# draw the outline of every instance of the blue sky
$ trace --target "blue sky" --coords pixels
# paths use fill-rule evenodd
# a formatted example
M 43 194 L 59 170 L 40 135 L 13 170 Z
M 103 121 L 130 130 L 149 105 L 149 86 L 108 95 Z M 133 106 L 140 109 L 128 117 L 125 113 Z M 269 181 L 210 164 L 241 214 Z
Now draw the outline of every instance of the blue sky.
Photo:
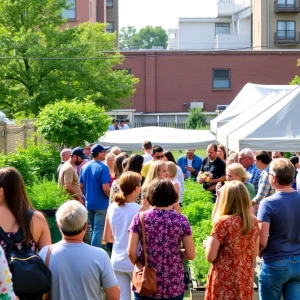
M 216 0 L 119 0 L 119 15 L 120 29 L 124 26 L 134 26 L 139 29 L 148 25 L 155 26 L 161 26 L 165 29 L 177 27 L 179 17 L 213 17 L 214 8 L 216 7 Z

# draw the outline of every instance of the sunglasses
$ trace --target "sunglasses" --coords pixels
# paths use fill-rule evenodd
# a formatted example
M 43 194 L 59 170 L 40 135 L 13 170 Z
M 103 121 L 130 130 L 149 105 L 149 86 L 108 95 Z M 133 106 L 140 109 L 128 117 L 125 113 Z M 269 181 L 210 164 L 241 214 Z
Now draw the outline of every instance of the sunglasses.
M 162 156 L 153 156 L 157 159 L 160 159 L 164 157 L 164 155 L 160 155 Z

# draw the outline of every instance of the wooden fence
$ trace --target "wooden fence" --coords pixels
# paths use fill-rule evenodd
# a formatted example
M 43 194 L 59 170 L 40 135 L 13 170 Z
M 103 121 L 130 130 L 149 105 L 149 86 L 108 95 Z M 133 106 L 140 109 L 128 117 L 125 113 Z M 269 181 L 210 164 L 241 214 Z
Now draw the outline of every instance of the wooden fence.
M 42 141 L 41 135 L 36 135 L 36 128 L 34 125 L 34 123 L 27 120 L 22 121 L 20 125 L 9 125 L 3 122 L 0 122 L 0 152 L 4 152 L 4 154 L 11 152 L 15 152 L 18 146 L 22 146 L 22 147 L 26 148 L 26 143 L 27 139 L 34 137 L 35 142 Z

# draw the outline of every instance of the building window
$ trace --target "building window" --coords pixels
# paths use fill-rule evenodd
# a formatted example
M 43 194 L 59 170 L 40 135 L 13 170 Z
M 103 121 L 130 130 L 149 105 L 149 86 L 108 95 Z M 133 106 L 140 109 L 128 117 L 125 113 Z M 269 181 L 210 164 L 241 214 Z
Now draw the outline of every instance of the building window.
M 170 33 L 169 35 L 170 39 L 176 39 L 176 33 Z
M 228 23 L 215 23 L 215 35 L 222 34 L 230 34 L 230 24 Z
M 113 0 L 106 0 L 106 7 L 110 7 L 109 8 L 113 7 Z
M 62 15 L 63 18 L 74 20 L 76 19 L 76 0 L 66 0 L 66 3 L 68 7 L 68 9 L 63 10 Z
M 115 32 L 114 31 L 114 22 L 107 22 L 106 32 L 111 33 Z
M 295 6 L 295 0 L 277 0 L 278 2 L 277 7 L 280 8 L 294 8 Z
M 296 36 L 295 27 L 295 21 L 277 21 L 277 39 L 280 40 L 295 40 Z
M 215 89 L 227 89 L 231 88 L 231 80 L 230 76 L 231 74 L 230 69 L 213 69 L 212 79 L 212 88 Z

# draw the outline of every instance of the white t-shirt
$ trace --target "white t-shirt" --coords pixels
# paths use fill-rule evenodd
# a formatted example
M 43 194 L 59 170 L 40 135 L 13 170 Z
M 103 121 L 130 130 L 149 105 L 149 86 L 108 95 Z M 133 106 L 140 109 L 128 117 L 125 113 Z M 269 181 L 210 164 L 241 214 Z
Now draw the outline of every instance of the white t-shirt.
M 62 300 L 65 299 L 79 300 L 86 299 L 102 299 L 102 292 L 101 287 L 106 288 L 110 288 L 116 285 L 117 281 L 108 255 L 103 249 L 91 246 L 84 243 L 69 243 L 61 241 L 53 245 L 49 262 L 49 268 L 52 273 L 52 287 L 51 291 L 52 299 Z M 44 261 L 46 260 L 47 251 L 49 246 L 45 246 L 40 252 L 39 254 Z
M 134 267 L 129 258 L 127 252 L 128 243 L 129 235 L 128 228 L 131 223 L 133 218 L 139 211 L 141 207 L 140 205 L 134 202 L 132 203 L 126 203 L 122 206 L 118 206 L 118 203 L 112 202 L 109 206 L 107 212 L 107 217 L 111 227 L 114 238 L 113 248 L 111 258 L 111 262 L 114 270 L 124 272 L 133 272 Z
M 146 153 L 143 155 L 144 159 L 144 164 L 152 160 L 152 155 L 148 153 Z
M 179 188 L 179 201 L 177 202 L 182 203 L 183 194 L 183 190 L 182 189 L 181 184 L 177 178 L 178 177 L 175 177 L 171 179 L 172 183 L 174 183 L 174 182 L 178 184 Z
M 192 161 L 194 160 L 191 160 L 187 159 L 187 165 L 190 167 L 192 167 Z M 191 176 L 191 172 L 190 171 L 186 171 L 186 178 L 189 178 Z
M 177 170 L 176 178 L 179 180 L 182 190 L 182 195 L 184 191 L 184 175 L 181 168 L 177 165 L 176 164 Z

